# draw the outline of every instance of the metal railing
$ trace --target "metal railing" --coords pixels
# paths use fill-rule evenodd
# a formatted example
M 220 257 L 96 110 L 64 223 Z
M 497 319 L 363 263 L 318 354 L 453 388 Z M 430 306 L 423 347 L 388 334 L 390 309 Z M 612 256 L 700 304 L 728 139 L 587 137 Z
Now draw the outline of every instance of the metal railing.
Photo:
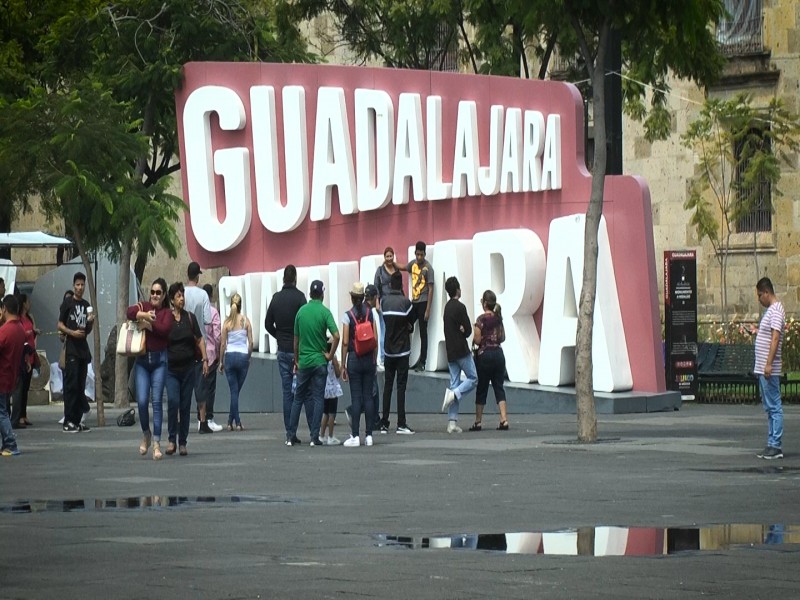
M 732 19 L 719 22 L 716 34 L 718 43 L 723 54 L 729 57 L 759 53 L 764 50 L 762 6 L 762 0 L 726 0 L 725 5 Z

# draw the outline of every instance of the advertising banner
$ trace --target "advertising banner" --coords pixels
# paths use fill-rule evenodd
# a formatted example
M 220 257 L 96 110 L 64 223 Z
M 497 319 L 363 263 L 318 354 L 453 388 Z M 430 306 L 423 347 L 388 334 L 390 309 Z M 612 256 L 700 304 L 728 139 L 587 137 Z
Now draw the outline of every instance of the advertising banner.
M 668 389 L 680 391 L 683 396 L 694 396 L 697 390 L 697 302 L 696 257 L 695 251 L 665 251 L 664 259 L 665 352 L 666 380 Z

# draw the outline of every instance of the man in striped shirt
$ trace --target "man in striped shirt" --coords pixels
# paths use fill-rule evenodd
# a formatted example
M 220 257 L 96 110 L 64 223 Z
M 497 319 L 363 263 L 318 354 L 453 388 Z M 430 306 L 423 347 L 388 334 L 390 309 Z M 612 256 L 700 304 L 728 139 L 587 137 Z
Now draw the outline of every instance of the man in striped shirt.
M 785 319 L 784 309 L 774 292 L 773 284 L 769 278 L 764 277 L 758 281 L 756 288 L 759 302 L 766 310 L 760 322 L 755 342 L 755 361 L 754 372 L 758 378 L 764 409 L 767 415 L 768 425 L 767 447 L 760 453 L 756 455 L 760 458 L 770 460 L 783 458 L 782 447 L 783 415 L 780 391 L 780 379 L 782 368 L 781 352 Z

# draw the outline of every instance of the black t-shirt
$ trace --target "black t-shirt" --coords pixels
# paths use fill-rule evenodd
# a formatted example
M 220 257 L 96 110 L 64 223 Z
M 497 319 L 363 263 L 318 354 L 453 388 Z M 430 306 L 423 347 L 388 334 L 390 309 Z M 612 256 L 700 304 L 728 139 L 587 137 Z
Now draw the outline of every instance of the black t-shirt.
M 88 322 L 88 314 L 87 310 L 90 305 L 85 299 L 77 300 L 73 297 L 64 301 L 60 308 L 59 319 L 68 329 L 73 330 L 83 329 L 87 335 L 92 331 L 93 323 Z M 65 354 L 67 358 L 75 358 L 87 362 L 91 361 L 91 353 L 87 338 L 79 339 L 67 335 Z
M 196 319 L 185 310 L 181 310 L 180 321 L 173 319 L 173 325 L 168 336 L 168 362 L 169 370 L 176 373 L 183 373 L 195 363 L 197 340 L 203 337 Z
M 467 340 L 472 330 L 468 314 L 465 305 L 456 298 L 452 298 L 446 304 L 444 309 L 443 320 L 446 350 L 448 361 L 451 362 L 467 356 L 470 352 Z

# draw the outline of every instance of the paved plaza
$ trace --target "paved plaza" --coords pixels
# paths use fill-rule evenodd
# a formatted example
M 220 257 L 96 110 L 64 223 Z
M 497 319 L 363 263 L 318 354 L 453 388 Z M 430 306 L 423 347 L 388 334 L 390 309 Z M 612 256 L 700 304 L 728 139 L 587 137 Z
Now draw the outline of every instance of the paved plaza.
M 496 414 L 486 414 L 483 432 L 447 435 L 445 415 L 410 414 L 417 435 L 376 434 L 374 447 L 284 447 L 282 414 L 244 414 L 244 433 L 190 434 L 187 457 L 170 456 L 159 462 L 138 456 L 139 426 L 119 429 L 114 422 L 120 410 L 106 408 L 109 426 L 78 434 L 64 434 L 56 424 L 60 406 L 30 407 L 29 416 L 36 426 L 17 433 L 22 456 L 0 460 L 0 598 L 434 598 L 792 598 L 800 596 L 800 406 L 786 406 L 785 460 L 766 462 L 754 457 L 764 444 L 766 422 L 760 406 L 684 406 L 678 412 L 599 417 L 600 443 L 590 446 L 574 444 L 576 427 L 574 415 L 515 415 L 510 406 L 511 430 L 496 432 Z M 656 552 L 636 552 L 631 540 L 655 527 Z M 345 440 L 347 427 L 340 411 L 337 436 Z M 472 421 L 467 413 L 459 423 L 466 428 Z

